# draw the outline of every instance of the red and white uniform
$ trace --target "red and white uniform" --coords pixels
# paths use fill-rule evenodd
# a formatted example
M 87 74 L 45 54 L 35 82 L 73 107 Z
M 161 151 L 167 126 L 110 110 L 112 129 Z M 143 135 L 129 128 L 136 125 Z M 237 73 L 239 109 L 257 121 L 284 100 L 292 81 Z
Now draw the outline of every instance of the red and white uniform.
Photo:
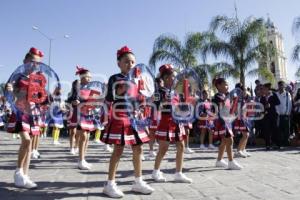
M 127 101 L 123 98 L 118 98 L 113 91 L 115 91 L 117 86 L 120 86 L 125 83 L 129 79 L 126 75 L 119 73 L 111 76 L 108 82 L 108 91 L 105 99 L 110 105 L 111 103 L 111 108 L 109 112 L 109 120 L 104 132 L 101 136 L 101 141 L 108 144 L 131 145 L 141 144 L 149 141 L 149 138 L 144 128 L 139 127 L 136 131 L 132 125 L 131 116 L 133 115 L 132 106 L 133 102 Z
M 255 105 L 251 104 L 246 104 L 246 107 L 247 109 L 244 117 L 244 111 L 242 110 L 244 106 L 247 102 L 244 98 L 242 102 L 240 105 L 240 112 L 238 117 L 234 120 L 233 124 L 233 128 L 236 133 L 241 132 L 249 132 L 250 128 L 248 122 L 247 124 L 247 119 L 248 117 L 252 117 L 255 113 L 252 112 L 252 108 L 253 110 Z
M 198 124 L 197 124 L 199 129 L 206 129 L 213 130 L 214 125 L 213 118 L 214 117 L 212 113 L 212 104 L 210 100 L 206 100 L 202 102 L 201 101 L 201 106 L 199 108 L 199 117 Z
M 230 117 L 230 112 L 231 104 L 229 94 L 218 93 L 214 95 L 213 101 L 217 106 L 218 108 L 217 119 L 214 120 L 214 127 L 213 129 L 214 135 L 222 137 L 232 137 L 233 135 L 231 118 Z
M 161 118 L 158 125 L 156 133 L 156 138 L 159 140 L 168 141 L 172 143 L 184 140 L 187 136 L 185 132 L 184 127 L 182 123 L 175 123 L 172 116 L 172 105 L 176 105 L 179 101 L 179 97 L 174 95 L 175 96 L 171 96 L 170 91 L 166 88 L 161 88 L 160 87 L 159 92 L 161 98 L 161 102 L 163 102 L 163 104 L 161 107 Z
M 15 103 L 17 107 L 18 107 L 20 111 L 16 113 L 12 113 L 12 114 L 9 119 L 8 122 L 7 132 L 12 133 L 26 132 L 32 135 L 38 135 L 41 133 L 40 128 L 43 124 L 42 117 L 41 119 L 40 105 L 32 102 L 28 102 L 27 97 L 29 86 L 29 80 L 27 77 L 23 77 L 16 81 L 16 82 L 14 86 L 15 90 L 14 93 L 19 96 L 19 97 Z

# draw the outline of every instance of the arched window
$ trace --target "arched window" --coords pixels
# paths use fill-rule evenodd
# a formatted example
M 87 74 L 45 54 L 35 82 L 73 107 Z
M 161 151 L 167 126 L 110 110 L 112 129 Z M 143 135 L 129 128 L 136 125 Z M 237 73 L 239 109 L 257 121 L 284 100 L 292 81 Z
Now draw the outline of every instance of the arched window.
M 271 72 L 275 75 L 274 76 L 276 75 L 276 71 L 275 64 L 273 61 L 271 64 L 271 70 L 270 68 Z

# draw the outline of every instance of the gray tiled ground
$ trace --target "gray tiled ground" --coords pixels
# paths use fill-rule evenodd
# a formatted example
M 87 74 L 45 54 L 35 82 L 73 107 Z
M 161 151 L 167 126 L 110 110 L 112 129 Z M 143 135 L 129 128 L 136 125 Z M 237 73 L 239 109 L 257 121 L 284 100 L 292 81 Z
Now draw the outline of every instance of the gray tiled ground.
M 279 152 L 277 151 L 266 152 L 262 149 L 251 149 L 253 157 L 245 159 L 238 159 L 238 161 L 246 167 L 241 171 L 231 171 L 220 169 L 214 167 L 216 152 L 201 152 L 197 150 L 193 155 L 185 155 L 185 173 L 194 180 L 194 184 L 180 184 L 172 182 L 172 176 L 175 167 L 174 158 L 175 156 L 173 147 L 171 151 L 162 164 L 162 170 L 166 175 L 169 181 L 166 183 L 153 183 L 150 177 L 153 166 L 153 161 L 147 161 L 143 162 L 143 172 L 145 179 L 157 190 L 151 195 L 139 195 L 129 192 L 133 179 L 132 173 L 131 155 L 129 150 L 126 151 L 119 166 L 117 177 L 118 184 L 126 195 L 124 199 L 128 199 L 132 200 L 137 199 L 165 200 L 172 199 L 227 199 L 231 200 L 258 199 L 300 199 L 300 148 L 286 149 Z M 89 171 L 81 171 L 76 168 L 77 158 L 68 154 L 68 144 L 66 139 L 61 140 L 63 144 L 60 146 L 53 146 L 50 139 L 43 139 L 40 146 L 40 151 L 42 155 L 41 159 L 32 161 L 30 174 L 33 180 L 39 184 L 39 189 L 29 191 L 15 188 L 12 181 L 16 160 L 18 146 L 20 140 L 12 139 L 10 135 L 0 132 L 0 200 L 15 199 L 29 200 L 36 199 L 107 199 L 102 193 L 102 187 L 106 179 L 109 158 L 109 154 L 103 152 L 102 147 L 91 142 L 88 152 L 87 160 L 93 164 L 93 170 Z

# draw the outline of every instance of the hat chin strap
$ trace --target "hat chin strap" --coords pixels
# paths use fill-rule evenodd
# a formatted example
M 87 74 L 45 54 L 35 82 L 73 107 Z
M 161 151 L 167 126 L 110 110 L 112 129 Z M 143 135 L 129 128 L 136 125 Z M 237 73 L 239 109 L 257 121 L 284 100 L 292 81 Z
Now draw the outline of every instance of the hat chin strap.
M 32 55 L 33 57 L 32 61 L 37 62 L 41 62 L 42 58 L 40 56 L 32 54 L 34 55 Z
M 92 76 L 88 73 L 83 74 L 79 75 L 80 79 L 87 77 L 91 77 Z

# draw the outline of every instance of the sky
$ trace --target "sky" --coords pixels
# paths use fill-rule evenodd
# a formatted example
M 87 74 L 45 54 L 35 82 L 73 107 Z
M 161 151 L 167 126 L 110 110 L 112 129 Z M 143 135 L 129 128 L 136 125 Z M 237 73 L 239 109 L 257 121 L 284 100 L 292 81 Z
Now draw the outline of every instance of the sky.
M 9 76 L 17 66 L 21 65 L 25 54 L 32 46 L 39 48 L 45 53 L 44 63 L 48 64 L 49 50 L 49 40 L 31 28 L 36 25 L 42 32 L 53 38 L 51 56 L 51 66 L 57 73 L 62 81 L 71 81 L 75 79 L 75 66 L 79 64 L 87 67 L 92 73 L 104 75 L 106 80 L 111 75 L 119 72 L 116 60 L 116 50 L 127 44 L 135 52 L 137 63 L 148 63 L 152 50 L 154 41 L 159 35 L 167 33 L 175 34 L 182 42 L 187 32 L 207 31 L 212 17 L 220 15 L 234 16 L 234 0 L 129 0 L 125 1 L 119 0 L 30 0 L 23 1 L 15 0 L 0 0 L 0 82 L 6 82 Z M 288 59 L 287 65 L 288 77 L 291 81 L 295 79 L 294 75 L 296 70 L 297 64 L 291 61 L 291 52 L 297 41 L 291 31 L 294 18 L 300 15 L 300 0 L 236 0 L 238 11 L 238 17 L 242 20 L 249 16 L 267 18 L 268 13 L 275 25 L 283 35 L 284 41 L 285 54 Z M 64 38 L 65 33 L 69 35 L 69 39 Z

